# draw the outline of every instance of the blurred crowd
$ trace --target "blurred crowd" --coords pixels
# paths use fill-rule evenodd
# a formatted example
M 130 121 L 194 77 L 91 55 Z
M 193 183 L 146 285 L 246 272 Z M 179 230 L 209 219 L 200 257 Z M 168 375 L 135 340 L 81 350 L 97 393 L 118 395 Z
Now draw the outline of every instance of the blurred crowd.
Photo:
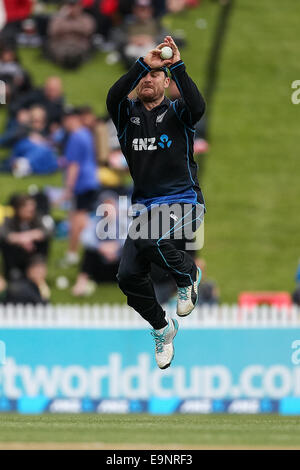
M 160 21 L 166 12 L 178 12 L 187 7 L 196 6 L 197 1 L 171 0 L 167 1 L 147 0 L 124 1 L 120 0 L 66 0 L 49 9 L 49 2 L 17 1 L 0 0 L 0 28 L 0 79 L 6 83 L 6 115 L 5 126 L 0 136 L 0 146 L 6 154 L 0 161 L 0 172 L 8 172 L 17 178 L 62 172 L 64 187 L 45 186 L 42 190 L 31 186 L 29 193 L 8 195 L 7 203 L 0 207 L 0 244 L 3 272 L 0 278 L 1 302 L 20 303 L 48 303 L 51 293 L 47 281 L 48 260 L 53 238 L 65 238 L 68 245 L 57 266 L 57 288 L 67 288 L 69 281 L 63 270 L 71 266 L 78 271 L 75 282 L 70 288 L 74 297 L 91 295 L 98 283 L 116 282 L 116 274 L 128 226 L 127 208 L 131 197 L 132 185 L 126 161 L 121 151 L 115 128 L 108 115 L 98 116 L 89 104 L 76 107 L 67 104 L 62 79 L 58 76 L 49 76 L 41 87 L 36 87 L 30 73 L 21 63 L 18 52 L 18 45 L 38 45 L 48 59 L 64 67 L 78 67 L 93 55 L 98 46 L 119 56 L 127 68 L 140 56 L 161 41 L 167 32 Z M 159 300 L 163 303 L 170 301 L 177 291 L 171 276 L 153 266 L 151 274 Z M 119 229 L 115 236 L 101 241 L 95 230 L 101 218 L 95 214 L 99 204 L 106 204 L 108 219 L 113 220 Z M 199 303 L 218 303 L 219 293 L 215 283 L 206 279 L 200 286 Z M 207 149 L 205 138 L 205 122 L 201 120 L 196 127 L 195 154 L 204 153 Z M 171 99 L 181 97 L 176 85 L 172 81 L 168 92 Z M 205 270 L 205 261 L 197 258 L 197 252 L 191 252 L 199 265 Z M 177 42 L 184 47 L 184 38 L 178 37 Z M 65 215 L 53 219 L 54 211 Z M 120 195 L 123 202 L 124 207 L 120 207 Z
M 196 6 L 199 2 L 194 0 L 67 0 L 63 2 L 0 0 L 0 78 L 6 85 L 6 108 L 8 113 L 4 131 L 0 136 L 0 147 L 9 148 L 9 157 L 0 163 L 0 171 L 10 171 L 17 176 L 24 176 L 31 173 L 40 174 L 48 174 L 59 170 L 63 164 L 62 160 L 65 128 L 62 119 L 65 106 L 65 96 L 62 82 L 59 77 L 49 77 L 42 88 L 36 88 L 30 73 L 21 63 L 18 52 L 18 46 L 37 44 L 48 59 L 54 61 L 62 67 L 78 67 L 85 61 L 90 58 L 98 47 L 111 52 L 107 57 L 112 56 L 115 61 L 123 61 L 125 68 L 131 66 L 134 61 L 163 40 L 168 32 L 162 24 L 162 17 L 169 12 L 179 12 L 188 7 Z M 196 127 L 195 144 L 195 153 L 200 154 L 207 151 L 205 121 L 203 118 Z M 96 134 L 105 132 L 105 128 L 100 129 L 98 117 L 92 115 L 90 109 L 90 126 Z M 116 152 L 99 159 L 97 163 L 102 163 L 105 157 L 116 165 L 126 165 Z M 110 141 L 116 140 L 111 122 L 104 116 L 106 131 Z M 180 95 L 175 83 L 171 83 L 169 91 L 170 99 L 177 99 Z M 180 35 L 175 39 L 180 47 L 184 47 L 185 39 Z M 102 153 L 110 153 L 104 147 L 100 142 Z M 112 150 L 120 150 L 116 141 Z
M 201 0 L 71 0 L 57 1 L 25 0 L 21 1 L 11 0 L 1 0 L 3 13 L 2 26 L 0 17 L 0 30 L 2 28 L 2 37 L 9 41 L 42 48 L 45 55 L 50 59 L 64 67 L 77 67 L 92 56 L 95 50 L 115 51 L 128 67 L 138 57 L 143 55 L 156 44 L 161 42 L 167 32 L 162 23 L 162 19 L 166 13 L 178 13 L 185 9 L 197 6 Z M 176 38 L 179 46 L 184 46 L 184 40 L 180 35 Z

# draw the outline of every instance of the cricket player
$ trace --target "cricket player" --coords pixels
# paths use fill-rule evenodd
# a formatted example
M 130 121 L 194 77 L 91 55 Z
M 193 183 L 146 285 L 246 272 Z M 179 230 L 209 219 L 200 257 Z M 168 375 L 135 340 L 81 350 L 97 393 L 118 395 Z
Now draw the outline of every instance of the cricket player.
M 157 364 L 162 370 L 169 367 L 174 356 L 173 340 L 178 330 L 178 320 L 168 317 L 156 298 L 152 282 L 149 274 L 151 263 L 155 263 L 172 274 L 178 287 L 177 314 L 182 317 L 191 313 L 197 302 L 198 285 L 201 279 L 201 271 L 187 252 L 176 248 L 175 239 L 186 236 L 185 231 L 188 227 L 194 233 L 201 224 L 205 210 L 205 203 L 197 178 L 197 165 L 193 157 L 194 125 L 203 116 L 205 109 L 205 102 L 196 85 L 187 73 L 179 51 L 171 36 L 166 36 L 164 42 L 151 51 L 144 57 L 139 58 L 127 73 L 120 78 L 109 90 L 107 98 L 107 107 L 116 127 L 122 151 L 127 161 L 134 184 L 132 199 L 133 207 L 141 208 L 135 213 L 124 246 L 117 276 L 120 287 L 127 297 L 127 301 L 152 327 L 152 332 L 155 342 L 155 356 Z M 182 98 L 172 101 L 164 95 L 169 83 L 168 69 L 180 92 Z M 172 47 L 173 56 L 165 61 L 161 57 L 161 49 L 166 46 Z M 137 99 L 129 99 L 128 96 L 135 88 Z M 139 230 L 145 235 L 137 237 L 138 227 L 146 230 Z

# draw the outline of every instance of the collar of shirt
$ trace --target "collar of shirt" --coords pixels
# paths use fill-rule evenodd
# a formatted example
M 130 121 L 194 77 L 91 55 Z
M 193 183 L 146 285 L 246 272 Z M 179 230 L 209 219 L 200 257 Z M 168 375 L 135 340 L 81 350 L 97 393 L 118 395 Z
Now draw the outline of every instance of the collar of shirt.
M 158 105 L 150 110 L 149 112 L 152 112 L 156 110 L 160 109 L 164 107 L 169 107 L 170 105 L 170 100 L 169 98 L 165 96 L 162 102 Z M 138 98 L 135 100 L 135 104 L 140 105 L 138 106 L 143 106 L 143 105 L 142 101 Z

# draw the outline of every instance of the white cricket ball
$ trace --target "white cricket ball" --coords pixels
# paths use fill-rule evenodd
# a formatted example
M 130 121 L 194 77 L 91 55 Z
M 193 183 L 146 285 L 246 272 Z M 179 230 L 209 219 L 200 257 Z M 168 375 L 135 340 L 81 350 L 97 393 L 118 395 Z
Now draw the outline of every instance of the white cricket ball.
M 172 58 L 173 54 L 173 53 L 172 49 L 168 46 L 164 46 L 161 50 L 161 54 L 160 55 L 162 59 L 168 59 Z

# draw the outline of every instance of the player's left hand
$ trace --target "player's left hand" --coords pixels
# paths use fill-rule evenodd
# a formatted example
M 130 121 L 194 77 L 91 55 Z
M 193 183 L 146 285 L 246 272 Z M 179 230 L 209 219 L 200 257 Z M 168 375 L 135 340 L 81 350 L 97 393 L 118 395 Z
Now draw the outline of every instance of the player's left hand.
M 169 58 L 170 65 L 167 66 L 169 67 L 180 60 L 181 60 L 181 58 L 179 50 L 175 42 L 171 36 L 166 36 L 164 39 L 164 45 L 161 47 L 168 46 L 172 49 L 173 53 L 173 57 L 170 59 Z

